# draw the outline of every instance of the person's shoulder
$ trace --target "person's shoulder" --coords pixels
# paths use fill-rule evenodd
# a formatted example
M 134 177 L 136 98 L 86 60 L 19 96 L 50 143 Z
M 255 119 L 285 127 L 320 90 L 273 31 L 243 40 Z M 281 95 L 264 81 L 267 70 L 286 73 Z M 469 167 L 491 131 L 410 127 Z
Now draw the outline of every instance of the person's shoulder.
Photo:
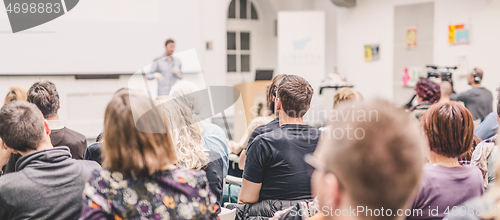
M 94 152 L 99 151 L 99 152 L 101 151 L 102 143 L 103 142 L 97 142 L 93 143 L 87 147 L 87 151 Z
M 86 139 L 84 135 L 66 127 L 62 128 L 65 130 L 64 138 L 68 140 L 74 140 L 72 141 L 82 142 L 86 141 Z
M 165 55 L 161 55 L 159 56 L 155 58 L 154 58 L 153 62 L 155 62 L 162 59 L 165 59 L 167 57 Z

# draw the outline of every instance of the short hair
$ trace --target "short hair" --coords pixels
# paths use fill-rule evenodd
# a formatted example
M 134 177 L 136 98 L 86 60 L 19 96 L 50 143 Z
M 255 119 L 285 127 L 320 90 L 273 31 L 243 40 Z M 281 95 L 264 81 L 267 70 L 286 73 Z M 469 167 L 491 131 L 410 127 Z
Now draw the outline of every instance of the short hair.
M 173 39 L 167 39 L 165 43 L 165 47 L 166 46 L 170 43 L 175 43 Z
M 35 150 L 42 139 L 45 131 L 44 118 L 40 110 L 33 104 L 23 101 L 13 101 L 3 106 L 0 110 L 0 136 L 4 142 L 8 147 L 21 152 L 26 152 L 30 150 Z
M 415 88 L 417 95 L 425 101 L 427 101 L 431 104 L 432 104 L 440 100 L 441 96 L 441 93 L 440 86 L 436 83 L 427 78 L 420 80 L 416 84 Z
M 40 109 L 43 114 L 44 118 L 55 116 L 57 114 L 59 106 L 59 95 L 57 90 L 55 84 L 49 81 L 44 82 L 36 82 L 29 88 L 27 96 L 27 101 L 36 105 Z
M 5 98 L 4 103 L 4 105 L 10 102 L 15 101 L 26 101 L 27 99 L 27 90 L 21 87 L 17 86 L 12 86 L 14 87 L 11 87 Z
M 165 165 L 172 164 L 176 164 L 176 157 L 174 148 L 165 118 L 159 109 L 155 108 L 151 101 L 146 95 L 134 90 L 121 90 L 116 93 L 106 108 L 104 122 L 104 139 L 103 166 L 108 168 L 113 171 L 118 171 L 126 175 L 131 175 L 140 178 L 144 178 L 154 173 L 162 170 Z
M 270 86 L 268 87 L 267 92 L 267 104 L 268 110 L 272 112 L 274 115 L 275 107 L 275 102 L 273 102 L 273 97 L 277 96 L 276 95 L 278 86 L 281 81 L 281 79 L 287 74 L 278 74 L 280 75 L 276 75 L 272 80 L 272 82 Z
M 480 83 L 482 81 L 483 77 L 483 70 L 479 68 L 474 68 L 472 72 L 471 73 L 472 77 L 473 76 L 475 84 L 476 83 Z
M 448 157 L 458 157 L 468 151 L 472 145 L 473 138 L 474 124 L 473 118 L 471 114 L 467 109 L 467 108 L 455 101 L 449 101 L 451 102 L 438 103 L 431 106 L 424 114 L 421 122 L 429 143 L 430 150 L 440 155 Z
M 303 117 L 307 111 L 310 105 L 313 94 L 313 89 L 311 85 L 303 78 L 299 76 L 293 75 L 288 75 L 283 77 L 279 85 L 277 93 L 279 99 L 281 100 L 283 111 L 290 117 L 296 118 Z
M 453 89 L 451 83 L 448 81 L 442 81 L 440 85 L 441 97 L 450 97 L 453 92 Z
M 425 157 L 423 153 L 424 142 L 418 127 L 413 123 L 413 119 L 402 109 L 385 100 L 376 99 L 366 102 L 359 102 L 354 105 L 342 103 L 333 110 L 328 122 L 332 128 L 322 133 L 319 148 L 321 157 L 325 159 L 325 166 L 336 175 L 344 190 L 356 206 L 365 206 L 371 209 L 378 209 L 382 208 L 396 210 L 404 207 L 408 204 L 409 200 L 417 188 L 422 171 Z M 339 114 L 343 112 L 353 114 L 352 119 L 350 116 L 342 120 L 333 119 L 333 114 Z M 349 132 L 355 132 L 348 135 L 339 135 L 338 129 L 349 127 L 353 129 Z M 380 219 L 395 218 L 397 217 L 377 217 Z M 372 216 L 362 216 L 368 218 Z
M 335 106 L 340 103 L 346 101 L 350 101 L 355 100 L 362 97 L 359 97 L 358 93 L 353 90 L 349 88 L 344 87 L 337 90 L 334 94 L 334 106 Z

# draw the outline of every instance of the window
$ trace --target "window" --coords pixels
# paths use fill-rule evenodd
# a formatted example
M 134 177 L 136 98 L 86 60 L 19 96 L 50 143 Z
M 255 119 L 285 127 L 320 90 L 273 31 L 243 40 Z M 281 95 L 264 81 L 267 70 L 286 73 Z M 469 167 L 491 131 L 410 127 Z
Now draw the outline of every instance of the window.
M 252 1 L 253 0 L 232 0 L 229 6 L 228 13 L 228 18 L 231 19 L 245 19 L 258 20 L 258 14 L 256 9 Z
M 243 72 L 243 73 L 251 71 L 250 48 L 250 32 L 227 32 L 227 72 L 232 73 Z

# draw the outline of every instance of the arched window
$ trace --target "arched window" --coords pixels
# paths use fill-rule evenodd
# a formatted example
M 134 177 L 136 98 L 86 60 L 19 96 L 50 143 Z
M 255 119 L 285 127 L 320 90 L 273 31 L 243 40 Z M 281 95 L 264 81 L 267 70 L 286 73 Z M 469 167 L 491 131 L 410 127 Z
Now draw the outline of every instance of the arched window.
M 252 1 L 250 0 L 232 0 L 229 6 L 228 13 L 228 18 L 231 19 L 245 19 L 258 20 L 258 14 L 256 9 Z

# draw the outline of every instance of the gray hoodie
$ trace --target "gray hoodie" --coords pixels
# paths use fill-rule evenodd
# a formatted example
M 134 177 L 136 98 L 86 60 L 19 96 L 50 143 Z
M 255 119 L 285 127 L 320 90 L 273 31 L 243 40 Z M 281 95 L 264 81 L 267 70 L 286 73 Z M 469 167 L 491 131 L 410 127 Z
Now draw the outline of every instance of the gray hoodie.
M 45 219 L 49 220 L 64 219 L 77 219 L 80 215 L 82 203 L 82 193 L 86 182 L 89 178 L 93 170 L 101 168 L 95 161 L 76 160 L 72 158 L 68 147 L 55 147 L 54 149 L 32 152 L 20 158 L 16 164 L 16 172 L 7 174 L 0 178 L 0 220 L 21 219 Z

